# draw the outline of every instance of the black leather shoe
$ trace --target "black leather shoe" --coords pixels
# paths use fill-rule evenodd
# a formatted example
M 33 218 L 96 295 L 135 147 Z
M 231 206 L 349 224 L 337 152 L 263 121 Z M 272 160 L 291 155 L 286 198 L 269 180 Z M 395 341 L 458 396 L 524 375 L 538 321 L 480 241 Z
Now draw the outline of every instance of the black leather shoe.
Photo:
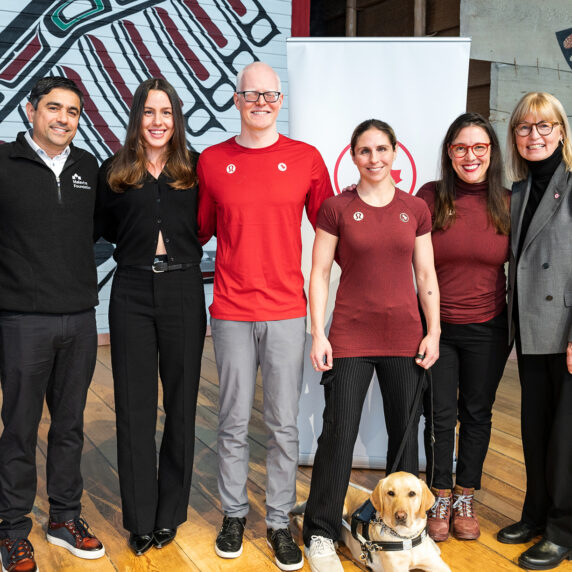
M 162 548 L 167 545 L 175 539 L 176 533 L 176 529 L 164 528 L 155 529 L 153 533 L 154 541 L 156 548 Z
M 130 533 L 128 544 L 131 549 L 135 555 L 139 556 L 143 554 L 149 550 L 153 546 L 154 542 L 153 534 L 152 533 L 140 535 L 134 533 Z
M 519 521 L 500 530 L 497 534 L 497 540 L 502 543 L 509 544 L 519 544 L 528 542 L 536 536 L 543 533 L 544 529 L 540 527 L 536 527 L 523 521 Z
M 518 559 L 519 565 L 524 568 L 534 570 L 549 570 L 555 568 L 565 559 L 572 560 L 572 547 L 566 547 L 558 545 L 544 538 L 524 552 Z

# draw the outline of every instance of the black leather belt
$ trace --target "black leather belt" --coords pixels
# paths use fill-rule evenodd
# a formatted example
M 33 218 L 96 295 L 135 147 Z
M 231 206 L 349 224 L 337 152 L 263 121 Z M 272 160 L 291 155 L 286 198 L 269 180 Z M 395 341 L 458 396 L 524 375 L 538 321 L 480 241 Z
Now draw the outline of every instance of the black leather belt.
M 127 266 L 124 268 L 131 268 L 141 270 L 151 271 L 155 273 L 160 273 L 173 271 L 178 270 L 185 270 L 189 268 L 199 266 L 199 263 L 195 263 L 169 264 L 168 262 L 161 261 L 153 263 L 151 266 L 147 266 L 133 265 Z

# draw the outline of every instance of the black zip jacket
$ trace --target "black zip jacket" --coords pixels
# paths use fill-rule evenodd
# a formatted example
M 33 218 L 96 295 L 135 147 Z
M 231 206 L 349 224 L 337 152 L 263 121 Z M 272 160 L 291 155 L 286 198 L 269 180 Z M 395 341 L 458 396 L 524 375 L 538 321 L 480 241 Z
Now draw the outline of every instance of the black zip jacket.
M 22 131 L 15 142 L 0 145 L 0 310 L 7 311 L 45 313 L 73 313 L 93 308 L 97 303 L 97 274 L 92 243 L 94 210 L 98 168 L 96 158 L 88 152 L 70 145 L 70 153 L 59 179 L 28 144 Z

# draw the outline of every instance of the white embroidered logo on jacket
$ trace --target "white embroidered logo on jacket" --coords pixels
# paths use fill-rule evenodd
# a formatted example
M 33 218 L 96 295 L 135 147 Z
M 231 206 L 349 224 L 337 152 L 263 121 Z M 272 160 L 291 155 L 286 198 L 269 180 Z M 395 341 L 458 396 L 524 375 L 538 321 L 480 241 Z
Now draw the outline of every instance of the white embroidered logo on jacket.
M 90 190 L 92 189 L 91 185 L 82 179 L 82 178 L 79 174 L 75 173 L 72 176 L 72 183 L 74 188 L 77 189 L 86 190 Z

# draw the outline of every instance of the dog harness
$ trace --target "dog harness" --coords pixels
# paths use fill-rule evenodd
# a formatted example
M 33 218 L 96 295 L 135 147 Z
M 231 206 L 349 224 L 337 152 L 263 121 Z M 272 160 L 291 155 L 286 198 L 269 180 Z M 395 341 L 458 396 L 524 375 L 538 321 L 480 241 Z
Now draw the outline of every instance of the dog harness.
M 427 536 L 427 527 L 419 534 L 413 537 L 408 537 L 402 536 L 389 527 L 378 517 L 375 508 L 369 499 L 364 504 L 357 509 L 352 515 L 351 520 L 351 534 L 359 543 L 362 551 L 360 557 L 363 561 L 367 560 L 372 561 L 371 553 L 378 551 L 397 551 L 410 550 L 422 543 Z M 375 541 L 370 539 L 369 534 L 369 528 L 371 524 L 380 525 L 383 531 L 399 539 L 395 541 Z M 343 521 L 346 526 L 348 525 Z

